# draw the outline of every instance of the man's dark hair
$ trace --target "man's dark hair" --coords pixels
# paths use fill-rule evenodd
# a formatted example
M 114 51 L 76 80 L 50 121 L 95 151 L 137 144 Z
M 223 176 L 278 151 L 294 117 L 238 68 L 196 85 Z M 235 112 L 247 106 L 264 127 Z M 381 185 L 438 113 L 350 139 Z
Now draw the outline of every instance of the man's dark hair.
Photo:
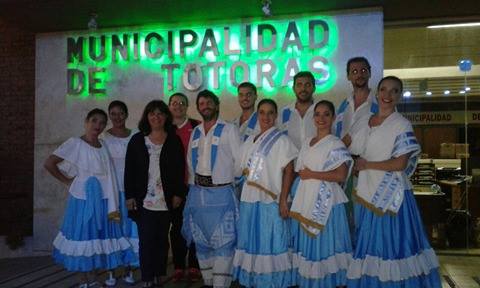
M 302 77 L 308 78 L 310 79 L 313 86 L 315 86 L 315 79 L 313 75 L 310 71 L 300 71 L 295 75 L 293 79 L 294 81 L 293 85 L 295 86 L 296 82 L 298 78 L 304 78 Z
M 255 85 L 250 82 L 244 82 L 239 85 L 238 84 L 237 91 L 241 90 L 239 89 L 242 88 L 249 88 L 254 91 L 255 94 L 257 94 L 257 89 Z
M 204 98 L 208 98 L 212 99 L 216 106 L 219 106 L 220 104 L 219 98 L 212 92 L 208 90 L 203 90 L 199 92 L 197 96 L 196 101 L 197 109 L 198 107 L 199 99 L 203 97 Z
M 169 99 L 169 103 L 168 103 L 170 106 L 172 99 L 171 101 L 172 97 L 177 96 L 182 97 L 185 102 L 186 105 L 184 106 L 188 106 L 189 102 L 188 97 L 184 94 L 180 92 L 175 92 L 177 93 L 172 94 Z
M 364 57 L 353 57 L 348 60 L 346 67 L 347 75 L 348 75 L 350 71 L 349 71 L 351 63 L 358 62 L 362 62 L 366 65 L 369 72 L 370 74 L 371 72 L 371 66 L 368 60 Z

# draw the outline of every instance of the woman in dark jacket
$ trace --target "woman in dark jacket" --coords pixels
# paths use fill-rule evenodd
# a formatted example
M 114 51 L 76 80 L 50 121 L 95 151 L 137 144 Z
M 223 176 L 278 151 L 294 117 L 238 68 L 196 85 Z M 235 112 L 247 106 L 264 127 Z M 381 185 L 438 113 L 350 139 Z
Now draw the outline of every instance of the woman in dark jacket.
M 129 215 L 137 224 L 139 232 L 139 245 L 140 265 L 144 287 L 152 287 L 155 280 L 159 282 L 161 276 L 166 275 L 166 270 L 168 250 L 168 234 L 171 218 L 170 211 L 180 206 L 184 199 L 187 188 L 184 182 L 185 176 L 185 163 L 183 147 L 180 139 L 176 134 L 172 124 L 172 117 L 167 105 L 162 100 L 153 100 L 146 106 L 138 126 L 140 132 L 134 135 L 128 144 L 126 156 L 124 180 L 126 200 L 129 211 Z

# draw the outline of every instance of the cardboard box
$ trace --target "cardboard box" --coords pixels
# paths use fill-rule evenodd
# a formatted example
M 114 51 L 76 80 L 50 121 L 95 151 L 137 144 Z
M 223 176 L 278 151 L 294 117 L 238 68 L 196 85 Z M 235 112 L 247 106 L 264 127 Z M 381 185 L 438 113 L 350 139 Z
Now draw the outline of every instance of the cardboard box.
M 465 159 L 469 158 L 470 154 L 469 156 L 469 153 L 456 153 L 455 158 L 458 159 Z
M 464 154 L 468 154 L 469 152 L 469 144 L 461 143 L 455 143 L 455 152 L 457 153 Z
M 455 143 L 441 143 L 440 146 L 440 158 L 446 159 L 450 159 L 455 158 L 456 154 L 455 156 L 456 151 L 455 148 L 456 148 Z
M 460 159 L 469 158 L 469 144 L 461 143 L 455 143 L 455 158 Z

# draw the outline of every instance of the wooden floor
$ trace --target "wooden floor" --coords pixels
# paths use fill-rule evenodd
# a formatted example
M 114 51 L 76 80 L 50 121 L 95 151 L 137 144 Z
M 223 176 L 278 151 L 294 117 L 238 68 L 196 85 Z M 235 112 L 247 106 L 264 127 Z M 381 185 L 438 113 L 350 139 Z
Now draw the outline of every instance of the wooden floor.
M 29 258 L 0 259 L 0 288 L 17 288 L 21 287 L 32 288 L 73 288 L 78 286 L 80 280 L 77 274 L 66 271 L 61 267 L 53 263 L 51 257 L 33 257 Z M 444 288 L 480 288 L 480 257 L 476 256 L 467 256 L 441 255 L 439 258 L 441 265 L 441 273 Z M 172 282 L 172 278 L 167 276 L 164 280 L 164 287 L 169 288 L 197 288 L 203 285 L 201 282 L 193 283 L 186 281 L 175 283 Z M 139 282 L 132 286 L 125 284 L 120 279 L 115 287 L 142 287 L 141 283 Z M 104 280 L 106 276 L 105 271 L 98 276 L 100 281 Z M 172 265 L 169 265 L 168 275 L 171 275 L 173 271 Z M 139 271 L 135 271 L 135 275 L 136 279 L 140 279 Z M 121 271 L 116 272 L 121 273 Z
M 71 288 L 78 287 L 80 280 L 79 274 L 66 271 L 59 265 L 54 264 L 51 257 L 47 256 L 45 257 L 34 257 L 7 259 L 0 260 L 0 288 L 53 288 Z M 172 280 L 173 266 L 169 264 L 168 276 L 163 279 L 164 288 L 196 288 L 204 286 L 202 281 L 191 283 L 186 280 L 181 282 L 173 283 Z M 137 281 L 136 285 L 129 285 L 125 283 L 120 279 L 117 279 L 117 284 L 115 287 L 121 288 L 126 287 L 142 287 L 141 281 Z M 107 276 L 106 272 L 102 270 L 97 277 L 99 283 L 103 283 Z M 135 279 L 140 280 L 140 272 L 137 268 L 135 271 Z M 122 274 L 121 268 L 115 273 Z M 100 284 L 94 287 L 102 287 Z

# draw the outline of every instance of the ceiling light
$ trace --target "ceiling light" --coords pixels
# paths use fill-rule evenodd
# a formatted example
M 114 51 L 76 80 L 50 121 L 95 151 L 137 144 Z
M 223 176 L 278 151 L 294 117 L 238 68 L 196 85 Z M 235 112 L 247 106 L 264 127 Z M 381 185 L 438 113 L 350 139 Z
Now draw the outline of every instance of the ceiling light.
M 459 93 L 461 94 L 465 94 L 465 90 L 460 90 Z
M 480 22 L 473 22 L 469 23 L 464 23 L 450 24 L 432 25 L 426 27 L 430 29 L 448 28 L 466 27 L 471 27 L 480 26 Z
M 403 94 L 404 97 L 411 97 L 411 95 L 412 95 L 410 91 L 405 91 Z
M 426 91 L 426 95 L 429 96 L 433 95 L 432 94 L 432 92 L 430 91 Z
M 90 19 L 87 24 L 87 25 L 89 29 L 90 30 L 96 30 L 98 27 L 97 19 L 98 15 L 95 13 L 91 13 L 90 18 Z
M 262 11 L 266 17 L 271 16 L 272 16 L 271 10 L 271 6 L 272 2 L 271 0 L 262 0 Z
M 450 91 L 449 90 L 445 90 L 444 93 L 444 95 L 449 95 L 450 93 Z
M 469 87 L 465 87 L 465 91 L 470 91 L 472 89 Z

